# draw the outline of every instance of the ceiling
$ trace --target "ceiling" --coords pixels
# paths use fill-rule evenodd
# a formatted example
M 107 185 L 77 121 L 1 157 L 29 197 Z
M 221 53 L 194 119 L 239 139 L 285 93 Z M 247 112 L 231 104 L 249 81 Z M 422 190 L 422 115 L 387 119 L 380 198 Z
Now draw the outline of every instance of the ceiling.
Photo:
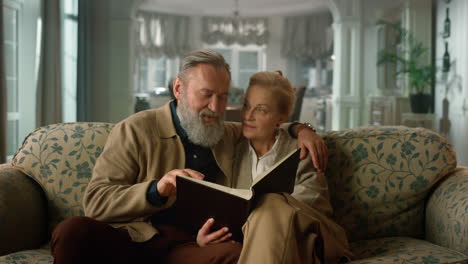
M 152 10 L 176 14 L 195 15 L 232 15 L 236 6 L 236 0 L 151 0 L 144 0 L 140 8 L 144 10 Z M 327 9 L 326 0 L 238 0 L 239 12 L 241 16 L 260 16 L 283 15 L 297 14 L 311 12 L 326 10 Z

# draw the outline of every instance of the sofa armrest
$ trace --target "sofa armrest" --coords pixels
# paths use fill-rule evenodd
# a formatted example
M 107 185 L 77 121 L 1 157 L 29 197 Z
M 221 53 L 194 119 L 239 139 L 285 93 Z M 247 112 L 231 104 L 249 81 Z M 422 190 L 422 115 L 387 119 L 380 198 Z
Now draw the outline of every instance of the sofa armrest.
M 47 231 L 47 223 L 46 200 L 41 187 L 32 179 L 19 170 L 7 165 L 3 164 L 0 167 L 0 256 L 17 251 L 25 249 L 38 248 L 45 242 Z
M 426 209 L 426 222 L 425 231 L 427 240 L 439 245 L 446 247 L 468 254 L 468 167 L 458 167 L 458 168 L 445 178 L 445 179 L 435 190 L 429 198 Z

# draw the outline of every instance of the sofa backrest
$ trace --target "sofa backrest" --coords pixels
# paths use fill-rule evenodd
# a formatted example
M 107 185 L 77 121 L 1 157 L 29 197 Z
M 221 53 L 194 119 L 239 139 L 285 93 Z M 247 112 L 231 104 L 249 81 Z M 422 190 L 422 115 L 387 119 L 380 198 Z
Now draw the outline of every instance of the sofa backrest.
M 325 133 L 324 138 L 329 149 L 329 160 L 326 176 L 328 180 L 332 204 L 335 214 L 335 219 L 347 230 L 350 241 L 391 236 L 407 236 L 419 238 L 424 238 L 424 215 L 425 201 L 432 186 L 440 180 L 456 167 L 456 158 L 454 150 L 447 140 L 435 132 L 421 128 L 393 127 L 368 127 Z
M 42 187 L 48 200 L 49 232 L 51 232 L 60 221 L 72 216 L 83 215 L 82 200 L 85 188 L 91 176 L 96 159 L 102 151 L 108 135 L 113 124 L 101 123 L 67 123 L 65 124 L 55 124 L 39 128 L 28 135 L 12 160 L 12 165 L 20 169 L 37 181 Z

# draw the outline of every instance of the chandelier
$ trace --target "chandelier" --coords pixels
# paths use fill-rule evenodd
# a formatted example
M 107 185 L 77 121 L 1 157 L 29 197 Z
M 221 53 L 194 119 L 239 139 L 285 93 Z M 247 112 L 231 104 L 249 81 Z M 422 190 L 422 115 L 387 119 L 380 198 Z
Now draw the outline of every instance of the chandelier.
M 205 43 L 214 44 L 217 42 L 221 42 L 227 45 L 230 45 L 236 43 L 243 45 L 252 44 L 262 45 L 266 44 L 268 35 L 268 22 L 266 18 L 252 17 L 241 17 L 239 10 L 239 0 L 234 0 L 234 7 L 233 16 L 229 17 L 204 17 L 204 27 L 203 36 Z

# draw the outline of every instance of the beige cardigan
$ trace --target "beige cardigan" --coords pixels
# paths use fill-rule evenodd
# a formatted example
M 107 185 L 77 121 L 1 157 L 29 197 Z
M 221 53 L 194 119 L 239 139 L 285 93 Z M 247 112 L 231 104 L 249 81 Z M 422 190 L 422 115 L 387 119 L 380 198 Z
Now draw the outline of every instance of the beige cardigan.
M 296 199 L 318 210 L 328 217 L 332 216 L 332 208 L 329 200 L 328 185 L 323 173 L 317 173 L 313 166 L 310 157 L 308 156 L 299 162 L 297 171 L 290 173 L 295 173 L 296 183 L 292 196 Z M 252 183 L 252 157 L 249 151 L 249 141 L 243 137 L 236 146 L 234 158 L 233 169 L 232 187 L 245 189 L 249 189 Z M 290 138 L 284 129 L 279 129 L 280 144 L 277 151 L 280 154 L 276 156 L 275 163 L 285 156 L 284 155 L 297 148 L 297 140 Z
M 329 201 L 328 185 L 323 173 L 317 173 L 312 164 L 310 157 L 307 157 L 300 161 L 296 172 L 291 172 L 296 178 L 296 183 L 292 195 L 284 194 L 288 204 L 297 210 L 297 217 L 301 219 L 300 221 L 293 221 L 284 225 L 294 224 L 294 232 L 301 237 L 302 244 L 307 240 L 309 242 L 298 247 L 301 256 L 312 256 L 314 250 L 323 250 L 323 255 L 324 263 L 338 263 L 343 255 L 348 259 L 352 257 L 344 229 L 335 223 L 332 217 L 332 207 Z M 252 183 L 251 169 L 252 159 L 250 152 L 247 139 L 242 139 L 235 149 L 233 176 L 232 181 L 235 187 L 249 189 Z M 296 140 L 289 138 L 286 132 L 280 128 L 279 135 L 281 138 L 277 156 L 275 162 L 281 159 L 285 155 L 297 147 Z M 295 236 L 289 236 L 290 241 L 281 241 L 281 243 L 289 245 L 298 241 Z M 316 235 L 319 235 L 321 243 L 314 243 Z M 244 239 L 244 246 L 251 247 L 255 247 L 255 245 L 247 245 Z M 254 248 L 249 250 L 258 253 L 258 249 Z M 275 237 L 264 235 L 273 241 Z M 276 230 L 271 230 L 266 233 L 274 233 Z M 248 230 L 256 230 L 250 226 Z M 314 254 L 321 255 L 319 251 Z M 267 218 L 262 221 L 269 221 Z M 247 241 L 252 241 L 252 239 L 247 239 Z M 253 234 L 247 234 L 249 237 Z M 303 239 L 307 236 L 306 240 Z
M 158 232 L 149 221 L 150 216 L 172 205 L 174 201 L 174 196 L 162 207 L 156 207 L 148 202 L 146 196 L 147 190 L 153 181 L 159 179 L 170 170 L 184 168 L 185 162 L 185 152 L 181 141 L 174 128 L 169 103 L 160 108 L 144 111 L 133 115 L 115 125 L 108 138 L 103 151 L 95 165 L 92 177 L 85 192 L 83 202 L 86 215 L 95 219 L 112 224 L 114 227 L 127 229 L 132 239 L 137 242 L 147 241 Z M 217 179 L 217 183 L 228 186 L 232 186 L 232 163 L 235 144 L 240 137 L 241 131 L 240 124 L 229 123 L 225 122 L 225 136 L 212 150 L 216 161 L 225 176 Z

